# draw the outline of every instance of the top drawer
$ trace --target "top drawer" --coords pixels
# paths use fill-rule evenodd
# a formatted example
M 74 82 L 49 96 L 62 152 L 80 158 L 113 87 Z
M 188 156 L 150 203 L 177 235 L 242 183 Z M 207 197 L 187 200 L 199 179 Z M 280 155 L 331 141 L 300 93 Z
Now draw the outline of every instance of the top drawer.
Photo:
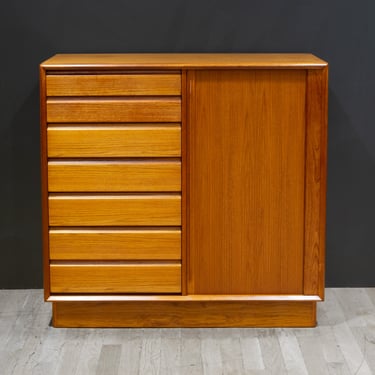
M 46 80 L 46 84 L 47 96 L 165 96 L 177 96 L 181 95 L 181 74 L 133 74 L 73 75 L 47 75 Z

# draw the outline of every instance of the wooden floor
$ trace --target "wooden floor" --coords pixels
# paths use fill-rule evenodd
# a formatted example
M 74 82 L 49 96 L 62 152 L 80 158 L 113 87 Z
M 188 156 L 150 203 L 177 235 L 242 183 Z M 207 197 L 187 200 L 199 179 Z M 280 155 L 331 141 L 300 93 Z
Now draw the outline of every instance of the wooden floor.
M 50 326 L 51 312 L 50 304 L 44 303 L 41 290 L 0 290 L 0 375 L 16 374 L 25 375 L 39 374 L 44 375 L 127 374 L 190 374 L 278 374 L 375 374 L 375 289 L 354 289 L 326 289 L 326 302 L 318 304 L 318 327 L 314 329 L 55 329 Z

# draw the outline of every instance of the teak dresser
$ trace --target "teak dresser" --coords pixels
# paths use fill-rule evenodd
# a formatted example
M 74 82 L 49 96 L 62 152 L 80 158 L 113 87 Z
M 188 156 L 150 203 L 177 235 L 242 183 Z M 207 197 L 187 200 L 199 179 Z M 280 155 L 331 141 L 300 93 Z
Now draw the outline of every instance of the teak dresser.
M 309 54 L 72 54 L 55 56 L 41 64 L 41 132 L 45 300 L 53 302 L 53 326 L 58 327 L 257 327 L 316 326 L 316 302 L 324 299 L 326 159 L 327 125 L 327 63 Z

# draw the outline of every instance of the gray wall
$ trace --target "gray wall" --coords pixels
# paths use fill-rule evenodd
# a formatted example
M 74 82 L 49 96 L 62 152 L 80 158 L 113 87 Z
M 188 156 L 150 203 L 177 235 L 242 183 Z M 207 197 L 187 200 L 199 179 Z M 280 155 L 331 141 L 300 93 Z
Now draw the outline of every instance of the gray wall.
M 375 229 L 373 216 L 375 211 L 375 122 L 373 114 L 375 105 L 375 39 L 375 2 L 371 0 L 352 1 L 348 0 L 277 0 L 259 1 L 159 0 L 116 0 L 67 0 L 41 1 L 12 0 L 0 2 L 1 73 L 0 88 L 0 152 L 1 156 L 0 185 L 0 288 L 33 288 L 42 286 L 39 141 L 38 63 L 58 52 L 311 52 L 330 62 L 328 203 L 327 230 L 327 286 L 375 286 Z

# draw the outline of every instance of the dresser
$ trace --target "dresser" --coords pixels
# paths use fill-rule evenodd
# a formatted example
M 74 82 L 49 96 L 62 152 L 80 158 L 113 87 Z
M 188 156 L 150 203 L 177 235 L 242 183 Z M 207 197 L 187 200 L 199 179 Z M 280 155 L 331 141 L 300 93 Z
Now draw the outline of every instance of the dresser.
M 53 325 L 57 327 L 309 327 L 316 325 L 316 303 L 324 299 L 326 162 L 328 68 L 327 63 L 310 54 L 58 54 L 40 65 L 41 113 L 41 148 L 44 284 L 45 300 L 52 303 Z

